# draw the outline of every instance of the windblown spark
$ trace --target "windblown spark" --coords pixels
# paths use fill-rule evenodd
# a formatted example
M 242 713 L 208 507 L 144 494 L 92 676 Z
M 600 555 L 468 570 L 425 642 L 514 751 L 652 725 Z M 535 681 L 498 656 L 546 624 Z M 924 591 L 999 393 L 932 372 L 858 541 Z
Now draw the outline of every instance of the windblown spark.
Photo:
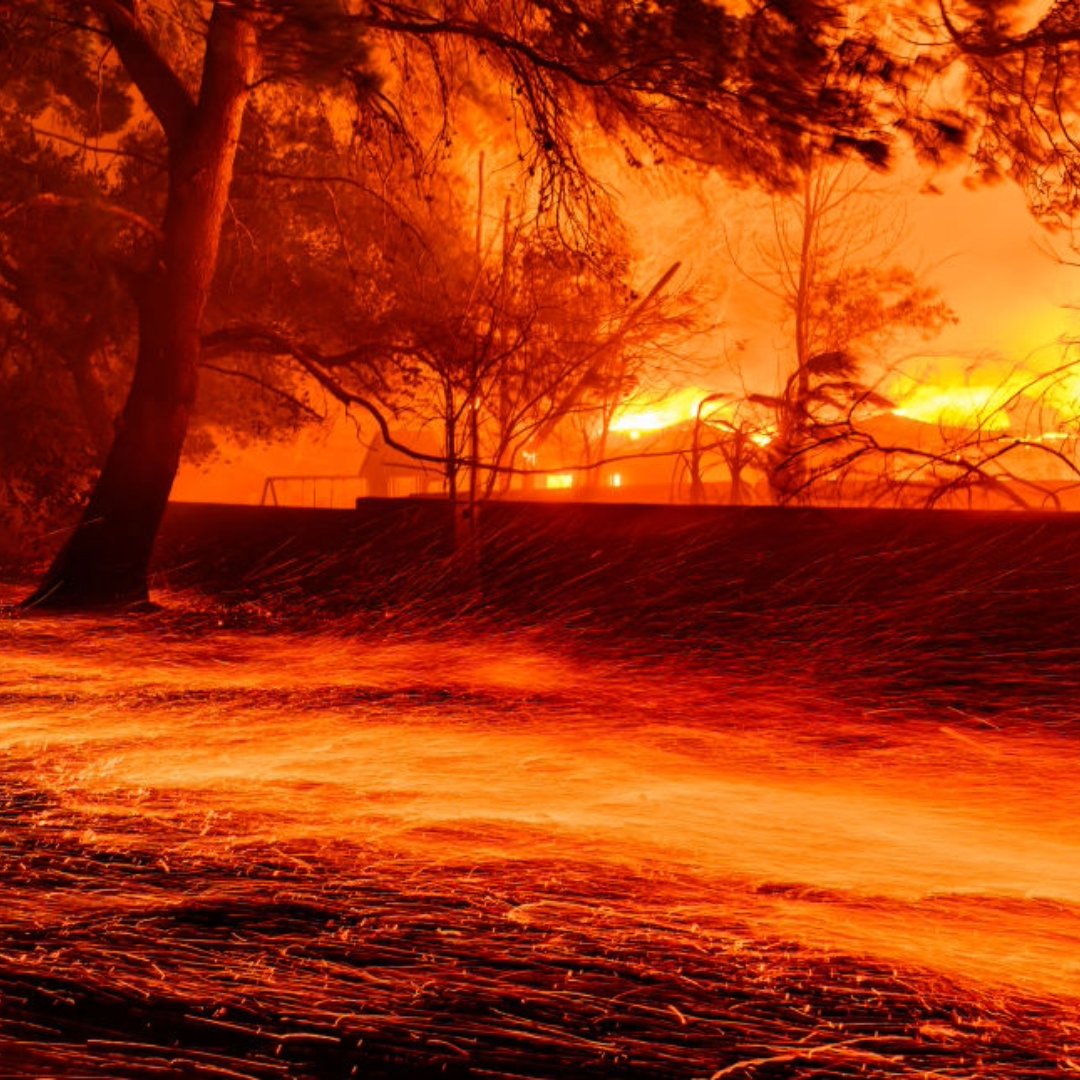
M 165 614 L 155 622 L 11 620 L 1 623 L 5 942 L 0 954 L 0 1051 L 27 1074 L 176 1075 L 197 1067 L 245 1077 L 476 1067 L 493 1076 L 559 1076 L 591 1066 L 609 1076 L 746 1076 L 781 1067 L 788 1076 L 1051 1076 L 1073 1069 L 1078 1035 L 1069 1001 L 1080 994 L 1080 812 L 1074 743 L 1066 731 L 1006 717 L 991 726 L 945 711 L 919 718 L 845 707 L 830 688 L 793 678 L 785 687 L 672 655 L 605 658 L 531 635 L 479 635 L 466 646 L 403 634 L 372 639 L 286 631 L 240 632 Z

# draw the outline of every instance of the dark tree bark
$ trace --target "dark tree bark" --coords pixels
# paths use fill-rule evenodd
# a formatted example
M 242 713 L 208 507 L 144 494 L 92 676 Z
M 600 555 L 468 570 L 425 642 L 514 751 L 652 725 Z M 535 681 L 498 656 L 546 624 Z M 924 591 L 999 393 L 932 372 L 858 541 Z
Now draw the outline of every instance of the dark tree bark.
M 107 13 L 109 32 L 123 62 L 164 129 L 169 145 L 169 184 L 160 261 L 146 273 L 139 287 L 139 346 L 133 382 L 117 426 L 116 436 L 81 522 L 54 561 L 26 605 L 62 608 L 135 604 L 148 601 L 148 569 L 152 548 L 177 469 L 196 393 L 202 319 L 217 261 L 217 251 L 243 115 L 253 77 L 257 53 L 254 26 L 232 5 L 216 4 L 210 21 L 198 101 L 193 100 L 166 61 L 156 51 L 129 10 L 108 1 L 99 6 Z
M 70 348 L 62 359 L 71 375 L 79 408 L 96 451 L 95 462 L 98 466 L 103 465 L 112 444 L 114 431 L 113 418 L 102 383 L 95 374 L 93 368 L 94 349 L 92 341 L 79 348 Z

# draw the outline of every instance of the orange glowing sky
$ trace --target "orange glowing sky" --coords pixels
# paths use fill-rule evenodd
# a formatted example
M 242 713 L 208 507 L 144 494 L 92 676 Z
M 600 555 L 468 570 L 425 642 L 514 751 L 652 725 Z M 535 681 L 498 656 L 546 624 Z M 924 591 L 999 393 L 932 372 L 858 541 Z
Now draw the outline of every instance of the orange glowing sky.
M 894 196 L 897 213 L 907 217 L 906 239 L 893 258 L 918 270 L 931 283 L 936 284 L 959 317 L 959 323 L 929 344 L 925 351 L 971 359 L 991 356 L 1018 362 L 1076 327 L 1076 313 L 1066 307 L 1080 297 L 1080 269 L 1061 265 L 1049 254 L 1054 238 L 1028 214 L 1021 191 L 1011 184 L 969 189 L 961 172 L 935 176 L 904 169 L 901 192 Z M 648 212 L 633 215 L 648 272 L 655 274 L 674 257 L 683 258 L 694 274 L 717 293 L 723 338 L 749 338 L 766 372 L 784 346 L 783 336 L 770 323 L 771 313 L 759 294 L 733 273 L 718 234 L 726 226 L 738 230 L 744 197 L 717 180 L 707 183 L 704 206 L 689 194 L 671 194 L 665 199 L 639 199 Z M 1063 243 L 1056 244 L 1061 254 L 1069 255 Z M 928 191 L 928 180 L 940 193 Z

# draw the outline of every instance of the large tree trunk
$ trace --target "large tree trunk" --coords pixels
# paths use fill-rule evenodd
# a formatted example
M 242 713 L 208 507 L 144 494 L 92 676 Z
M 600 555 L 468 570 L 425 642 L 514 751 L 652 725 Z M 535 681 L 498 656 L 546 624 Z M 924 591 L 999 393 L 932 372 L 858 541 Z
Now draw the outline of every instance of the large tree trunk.
M 81 414 L 95 449 L 95 465 L 99 467 L 104 463 L 112 443 L 115 431 L 113 414 L 109 407 L 104 387 L 93 369 L 94 342 L 90 342 L 82 346 L 70 348 L 62 359 L 71 375 Z
M 254 28 L 231 5 L 217 4 L 210 22 L 199 99 L 186 110 L 169 87 L 171 110 L 163 120 L 170 147 L 168 195 L 160 263 L 145 274 L 139 298 L 139 347 L 134 377 L 113 444 L 81 521 L 26 604 L 73 608 L 147 602 L 148 568 L 153 545 L 176 473 L 196 393 L 202 319 L 217 261 L 217 252 L 243 114 L 253 76 L 256 54 Z M 140 78 L 126 57 L 139 42 L 120 36 L 116 45 L 138 82 Z M 139 82 L 149 102 L 157 99 Z

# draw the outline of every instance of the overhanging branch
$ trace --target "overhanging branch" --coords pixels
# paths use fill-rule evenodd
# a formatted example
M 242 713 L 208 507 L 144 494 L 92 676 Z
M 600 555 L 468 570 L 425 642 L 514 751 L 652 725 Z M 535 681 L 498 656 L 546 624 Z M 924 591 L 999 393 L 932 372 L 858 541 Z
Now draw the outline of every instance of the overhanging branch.
M 202 361 L 201 368 L 211 371 L 229 378 L 235 378 L 250 382 L 257 386 L 264 392 L 278 398 L 288 406 L 308 415 L 312 419 L 320 421 L 326 419 L 319 412 L 292 394 L 275 386 L 253 374 L 240 370 L 221 366 L 212 362 Z
M 445 465 L 445 458 L 414 450 L 394 438 L 382 409 L 373 401 L 348 389 L 332 373 L 333 367 L 371 357 L 371 347 L 361 347 L 327 357 L 314 347 L 294 339 L 276 328 L 249 325 L 228 327 L 204 335 L 202 341 L 204 357 L 239 352 L 262 353 L 272 355 L 289 356 L 333 397 L 346 407 L 355 406 L 364 409 L 376 422 L 385 444 L 412 459 Z

